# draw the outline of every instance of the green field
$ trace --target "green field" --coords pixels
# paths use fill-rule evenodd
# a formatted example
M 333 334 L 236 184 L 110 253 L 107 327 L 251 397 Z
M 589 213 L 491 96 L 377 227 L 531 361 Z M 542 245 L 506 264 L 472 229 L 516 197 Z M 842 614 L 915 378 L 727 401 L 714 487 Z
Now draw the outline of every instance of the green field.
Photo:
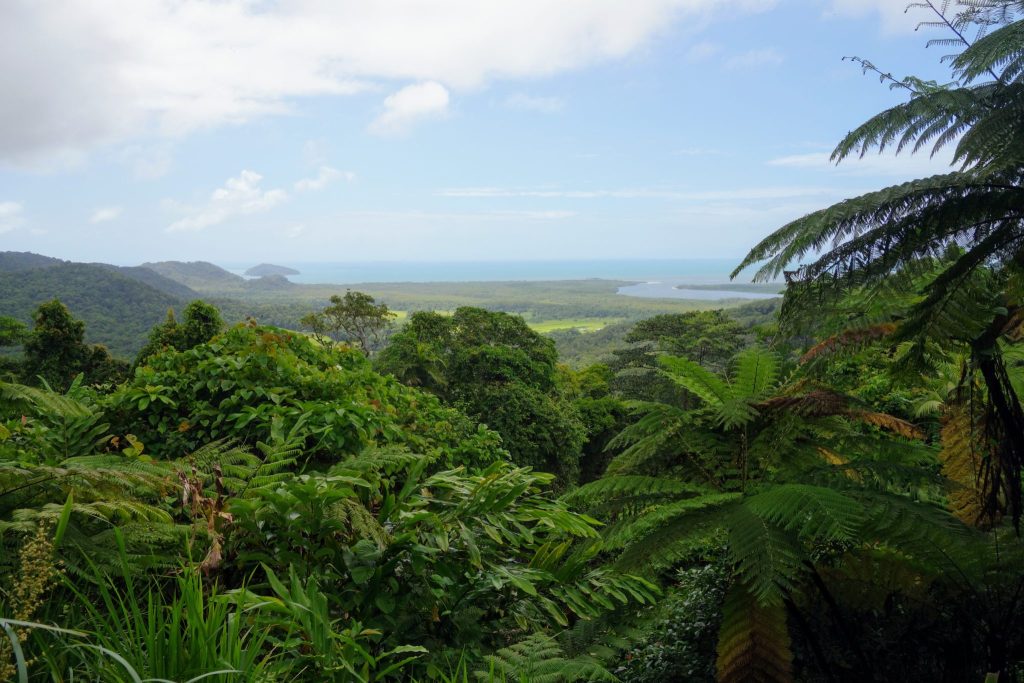
M 422 283 L 374 283 L 327 285 L 293 285 L 274 290 L 224 291 L 215 287 L 201 288 L 199 293 L 221 305 L 228 317 L 242 319 L 250 315 L 260 321 L 292 327 L 305 312 L 324 307 L 332 294 L 343 294 L 348 289 L 362 291 L 385 303 L 398 314 L 397 322 L 401 324 L 413 311 L 451 312 L 462 306 L 473 306 L 522 315 L 534 329 L 546 333 L 556 330 L 577 329 L 584 331 L 595 331 L 613 323 L 637 320 L 659 314 L 733 307 L 746 302 L 739 298 L 720 301 L 644 298 L 620 295 L 617 289 L 632 283 L 615 280 L 576 280 L 568 281 Z
M 558 330 L 576 330 L 583 333 L 599 331 L 609 325 L 620 322 L 621 318 L 567 318 L 565 319 L 555 319 L 539 321 L 528 320 L 529 326 L 536 331 L 545 334 Z

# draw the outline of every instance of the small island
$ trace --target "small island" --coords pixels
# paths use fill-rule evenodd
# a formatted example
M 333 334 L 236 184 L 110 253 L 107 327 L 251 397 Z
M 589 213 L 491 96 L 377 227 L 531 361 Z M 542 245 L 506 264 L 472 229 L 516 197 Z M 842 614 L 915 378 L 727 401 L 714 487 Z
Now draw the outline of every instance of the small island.
M 285 276 L 296 275 L 300 275 L 299 271 L 291 268 L 267 263 L 263 263 L 256 266 L 252 267 L 245 271 L 245 275 L 249 276 L 260 277 L 275 275 Z

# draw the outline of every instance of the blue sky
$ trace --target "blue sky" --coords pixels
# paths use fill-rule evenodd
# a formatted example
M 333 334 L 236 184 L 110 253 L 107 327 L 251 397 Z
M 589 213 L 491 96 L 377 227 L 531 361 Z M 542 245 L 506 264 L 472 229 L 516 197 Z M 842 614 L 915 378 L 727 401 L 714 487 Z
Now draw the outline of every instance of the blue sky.
M 787 220 L 873 188 L 945 170 L 946 157 L 874 157 L 830 167 L 826 155 L 846 131 L 902 97 L 841 57 L 859 55 L 896 74 L 948 80 L 939 48 L 924 48 L 930 32 L 913 30 L 921 15 L 904 15 L 903 0 L 385 0 L 178 1 L 136 0 L 13 0 L 0 7 L 0 249 L 28 250 L 66 258 L 127 264 L 168 259 L 253 262 L 741 257 L 752 244 Z

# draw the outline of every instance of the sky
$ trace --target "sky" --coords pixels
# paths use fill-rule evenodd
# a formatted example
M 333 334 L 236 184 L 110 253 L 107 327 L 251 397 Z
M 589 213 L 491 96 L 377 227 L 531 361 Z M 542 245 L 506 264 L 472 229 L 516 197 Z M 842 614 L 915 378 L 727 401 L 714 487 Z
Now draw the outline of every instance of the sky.
M 229 263 L 341 261 L 416 261 L 650 258 L 739 258 L 762 237 L 792 219 L 863 192 L 948 169 L 948 155 L 872 156 L 831 166 L 828 154 L 845 132 L 905 97 L 843 57 L 862 56 L 891 74 L 949 81 L 941 49 L 925 45 L 938 32 L 917 26 L 927 11 L 905 12 L 902 0 L 6 0 L 0 4 L 0 250 L 31 251 L 73 260 L 128 264 L 171 259 Z

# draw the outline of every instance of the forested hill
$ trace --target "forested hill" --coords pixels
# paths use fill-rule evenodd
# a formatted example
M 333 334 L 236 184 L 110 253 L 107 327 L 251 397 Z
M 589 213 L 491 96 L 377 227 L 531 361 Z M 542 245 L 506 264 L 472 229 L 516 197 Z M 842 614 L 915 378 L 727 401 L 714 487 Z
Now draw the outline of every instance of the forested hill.
M 245 275 L 256 277 L 275 275 L 287 276 L 292 275 L 299 275 L 300 271 L 294 269 L 289 267 L 266 263 L 262 263 L 250 268 L 245 271 Z
M 53 259 L 49 265 L 40 260 L 41 267 L 18 267 L 30 260 L 11 258 L 11 252 L 0 253 L 0 313 L 30 323 L 33 312 L 39 304 L 57 298 L 74 311 L 75 316 L 85 321 L 88 342 L 106 345 L 115 356 L 131 357 L 140 349 L 152 327 L 165 318 L 168 308 L 178 309 L 191 298 L 197 298 L 191 291 L 152 272 L 139 268 L 121 268 L 104 264 L 71 263 Z M 163 288 L 175 291 L 181 295 L 171 294 Z M 148 284 L 147 279 L 162 288 Z
M 92 263 L 86 265 L 92 265 L 113 271 L 147 285 L 163 293 L 184 301 L 190 301 L 201 297 L 197 292 L 185 285 L 148 268 L 140 266 L 118 266 L 102 263 Z
M 245 289 L 246 279 L 236 274 L 230 272 L 212 263 L 201 261 L 188 262 L 176 261 L 144 262 L 141 267 L 155 272 L 163 276 L 203 293 L 233 291 L 241 291 Z
M 20 252 L 6 251 L 0 253 L 0 273 L 15 272 L 68 263 L 63 260 L 30 252 Z

